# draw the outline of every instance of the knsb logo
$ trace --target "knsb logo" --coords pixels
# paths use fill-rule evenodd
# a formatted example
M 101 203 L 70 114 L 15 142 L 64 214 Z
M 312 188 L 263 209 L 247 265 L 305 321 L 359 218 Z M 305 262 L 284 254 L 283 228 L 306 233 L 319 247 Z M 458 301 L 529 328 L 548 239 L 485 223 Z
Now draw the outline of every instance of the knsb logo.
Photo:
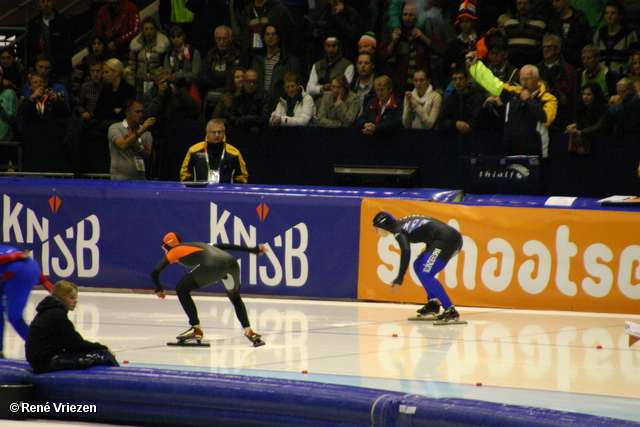
M 14 242 L 22 244 L 34 244 L 41 243 L 40 254 L 37 249 L 33 249 L 33 257 L 40 262 L 42 270 L 45 275 L 52 274 L 62 278 L 66 278 L 75 274 L 79 277 L 94 277 L 98 274 L 100 265 L 100 253 L 98 245 L 100 237 L 100 223 L 97 215 L 90 215 L 73 226 L 68 228 L 63 232 L 50 237 L 50 220 L 44 216 L 40 217 L 32 209 L 26 208 L 21 202 L 13 203 L 10 197 L 6 193 L 3 197 L 3 213 L 2 220 L 3 242 Z M 57 195 L 48 200 L 53 213 L 57 212 L 63 202 Z
M 306 284 L 309 273 L 309 263 L 305 252 L 308 246 L 309 236 L 307 225 L 301 222 L 286 230 L 284 235 L 275 236 L 271 244 L 267 243 L 268 251 L 263 258 L 269 265 L 258 265 L 258 257 L 252 254 L 249 258 L 249 285 L 256 285 L 259 281 L 265 285 L 274 287 L 280 285 L 284 281 L 285 286 L 292 287 L 301 287 Z M 218 204 L 210 202 L 210 242 L 230 243 L 240 245 L 255 246 L 259 243 L 256 234 L 256 227 L 251 225 L 247 228 L 242 218 L 235 216 L 231 219 L 231 213 L 226 210 L 219 214 Z M 256 209 L 261 222 L 265 222 L 270 209 L 262 202 Z M 232 239 L 230 239 L 226 229 L 229 224 L 232 228 Z M 264 260 L 261 264 L 265 264 Z

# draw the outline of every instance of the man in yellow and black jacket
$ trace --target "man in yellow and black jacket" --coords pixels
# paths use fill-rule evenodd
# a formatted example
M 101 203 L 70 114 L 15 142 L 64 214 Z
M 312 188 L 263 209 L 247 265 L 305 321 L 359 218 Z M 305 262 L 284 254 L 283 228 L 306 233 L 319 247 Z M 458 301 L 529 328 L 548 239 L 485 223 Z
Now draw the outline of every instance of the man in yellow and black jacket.
M 523 66 L 520 71 L 520 86 L 512 86 L 499 80 L 482 62 L 478 61 L 476 52 L 471 52 L 466 56 L 470 75 L 492 96 L 487 100 L 506 106 L 505 119 L 505 138 L 508 151 L 505 155 L 537 155 L 543 158 L 548 157 L 549 137 L 548 128 L 556 117 L 558 103 L 556 97 L 549 92 L 544 81 L 540 79 L 537 67 L 530 65 Z
M 245 162 L 239 150 L 226 142 L 225 127 L 224 122 L 219 119 L 213 119 L 207 124 L 205 141 L 197 143 L 189 148 L 182 165 L 180 175 L 180 181 L 208 181 L 214 183 L 247 183 L 248 175 Z

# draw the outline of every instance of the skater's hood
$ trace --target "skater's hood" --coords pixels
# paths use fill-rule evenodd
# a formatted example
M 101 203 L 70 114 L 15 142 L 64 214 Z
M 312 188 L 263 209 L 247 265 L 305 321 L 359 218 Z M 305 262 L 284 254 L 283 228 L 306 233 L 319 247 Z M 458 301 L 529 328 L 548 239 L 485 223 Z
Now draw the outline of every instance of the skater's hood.
M 52 295 L 46 297 L 37 305 L 36 310 L 39 314 L 43 313 L 48 310 L 54 308 L 61 308 L 67 313 L 68 309 L 62 300 Z
M 373 226 L 381 228 L 390 232 L 392 232 L 394 224 L 396 220 L 389 212 L 381 211 L 374 217 L 373 222 Z

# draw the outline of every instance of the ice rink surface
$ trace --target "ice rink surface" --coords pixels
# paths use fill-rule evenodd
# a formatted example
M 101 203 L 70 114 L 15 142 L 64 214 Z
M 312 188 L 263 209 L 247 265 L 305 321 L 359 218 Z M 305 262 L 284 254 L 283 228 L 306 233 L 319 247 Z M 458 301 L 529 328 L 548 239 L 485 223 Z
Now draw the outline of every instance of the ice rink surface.
M 434 398 L 455 397 L 584 413 L 640 422 L 640 342 L 629 348 L 623 321 L 640 321 L 640 316 L 630 315 L 458 307 L 461 317 L 469 324 L 436 326 L 429 322 L 407 321 L 420 306 L 411 304 L 352 302 L 244 297 L 253 329 L 262 335 L 266 345 L 255 349 L 245 337 L 226 296 L 199 295 L 195 297 L 207 347 L 172 347 L 165 345 L 190 326 L 175 295 L 160 301 L 154 294 L 85 292 L 81 288 L 78 307 L 69 316 L 85 339 L 101 342 L 115 351 L 122 366 L 210 372 L 341 384 L 419 394 Z M 5 356 L 24 360 L 24 343 L 7 323 L 5 330 Z M 35 306 L 46 295 L 45 291 L 33 291 L 25 311 L 28 323 L 35 315 Z M 14 422 L 16 426 L 30 426 L 33 422 Z

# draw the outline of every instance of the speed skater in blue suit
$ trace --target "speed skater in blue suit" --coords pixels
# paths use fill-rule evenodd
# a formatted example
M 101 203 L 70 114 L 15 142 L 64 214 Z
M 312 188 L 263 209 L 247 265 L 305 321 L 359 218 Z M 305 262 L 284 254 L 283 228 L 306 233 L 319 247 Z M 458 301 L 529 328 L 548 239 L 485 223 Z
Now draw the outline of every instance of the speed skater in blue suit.
M 382 237 L 393 235 L 398 243 L 401 251 L 399 271 L 397 276 L 392 283 L 391 292 L 397 292 L 401 286 L 411 258 L 411 243 L 424 243 L 427 247 L 415 260 L 413 266 L 415 272 L 426 292 L 428 301 L 426 305 L 418 310 L 418 314 L 423 317 L 436 316 L 438 320 L 446 322 L 459 319 L 459 314 L 441 283 L 436 276 L 461 249 L 463 244 L 463 238 L 458 230 L 434 218 L 420 215 L 411 215 L 396 220 L 389 212 L 381 211 L 373 218 L 373 225 L 378 235 Z M 440 304 L 445 310 L 440 314 Z
M 54 285 L 43 275 L 37 262 L 29 256 L 29 251 L 22 251 L 16 247 L 5 245 L 0 245 L 0 297 L 1 301 L 0 308 L 0 357 L 4 357 L 3 350 L 4 317 L 5 313 L 8 321 L 19 335 L 26 340 L 28 330 L 28 326 L 23 317 L 23 312 L 31 291 L 36 284 L 42 284 L 50 293 Z

